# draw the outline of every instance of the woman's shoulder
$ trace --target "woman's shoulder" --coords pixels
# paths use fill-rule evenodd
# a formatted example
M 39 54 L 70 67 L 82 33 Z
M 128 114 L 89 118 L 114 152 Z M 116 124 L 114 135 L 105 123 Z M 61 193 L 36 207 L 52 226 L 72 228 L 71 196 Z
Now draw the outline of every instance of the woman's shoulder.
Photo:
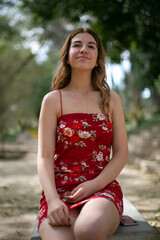
M 42 104 L 43 108 L 46 108 L 52 112 L 52 113 L 59 114 L 60 108 L 60 98 L 59 91 L 57 90 L 53 90 L 55 91 L 52 91 L 48 93 L 43 97 Z
M 110 100 L 115 101 L 122 99 L 121 98 L 119 94 L 113 90 L 110 90 Z
M 110 90 L 110 107 L 113 109 L 118 106 L 122 104 L 121 102 L 121 98 L 119 94 L 116 92 L 112 90 Z
M 59 102 L 59 91 L 58 90 L 54 90 L 48 93 L 44 96 L 42 101 L 48 105 L 49 104 L 54 104 L 58 102 Z

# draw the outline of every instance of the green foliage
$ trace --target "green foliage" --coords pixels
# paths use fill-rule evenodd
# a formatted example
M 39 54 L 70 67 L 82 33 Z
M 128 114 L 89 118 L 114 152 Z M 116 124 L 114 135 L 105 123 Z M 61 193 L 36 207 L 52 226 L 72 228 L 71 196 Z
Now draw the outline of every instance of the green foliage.
M 16 136 L 18 132 L 28 129 L 32 128 L 37 127 L 37 120 L 41 103 L 43 97 L 50 89 L 52 75 L 55 65 L 54 61 L 58 60 L 53 58 L 47 61 L 44 65 L 38 65 L 33 57 L 29 64 L 20 72 L 13 78 L 12 74 L 19 66 L 30 53 L 26 50 L 22 49 L 16 50 L 10 46 L 3 56 L 1 54 L 0 64 L 0 68 L 2 73 L 0 82 L 1 90 L 3 87 L 3 91 L 0 98 L 1 122 L 0 120 L 1 135 L 7 136 L 11 132 Z M 13 60 L 16 59 L 16 61 Z M 4 70 L 7 69 L 7 71 Z
M 37 19 L 38 23 L 43 22 L 43 26 L 47 29 L 48 24 L 57 19 L 65 18 L 73 23 L 82 21 L 81 26 L 89 26 L 95 30 L 99 35 L 102 41 L 107 54 L 110 58 L 111 63 L 120 63 L 122 59 L 120 54 L 126 49 L 130 51 L 131 73 L 127 74 L 124 80 L 125 84 L 125 90 L 123 94 L 125 99 L 125 103 L 131 111 L 128 114 L 128 120 L 134 125 L 140 124 L 144 120 L 143 109 L 143 101 L 141 93 L 145 88 L 149 88 L 151 91 L 151 97 L 153 104 L 157 105 L 156 111 L 158 112 L 160 107 L 160 96 L 159 85 L 160 81 L 159 77 L 160 73 L 159 67 L 160 57 L 160 2 L 156 0 L 147 1 L 139 0 L 131 1 L 133 0 L 115 1 L 104 0 L 96 1 L 92 0 L 86 1 L 82 0 L 72 1 L 74 0 L 66 1 L 67 0 L 51 1 L 42 0 L 38 1 L 35 0 L 31 1 L 23 1 L 25 9 L 30 9 L 34 16 L 34 20 Z M 82 20 L 81 17 L 85 17 Z
M 145 119 L 141 121 L 139 125 L 134 124 L 132 123 L 131 125 L 131 122 L 128 122 L 126 125 L 127 129 L 127 133 L 128 135 L 133 133 L 133 132 L 138 134 L 140 130 L 145 129 L 147 129 L 151 127 L 152 126 L 159 126 L 160 118 L 160 114 L 156 114 L 152 115 L 148 118 Z
M 22 0 L 24 9 L 30 9 L 33 14 L 34 19 L 38 19 L 38 22 L 43 22 L 44 27 L 50 22 L 56 19 L 63 18 L 65 17 L 68 21 L 79 22 L 81 16 L 88 15 L 88 17 L 85 23 L 90 25 L 94 29 L 95 29 L 100 36 L 108 56 L 110 57 L 112 62 L 121 62 L 121 53 L 127 48 L 131 53 L 131 61 L 133 64 L 133 69 L 138 67 L 139 73 L 139 78 L 141 78 L 141 83 L 140 90 L 142 90 L 146 87 L 155 87 L 155 79 L 157 79 L 159 74 L 160 50 L 160 1 L 154 0 L 146 0 L 148 1 L 138 0 L 133 1 L 131 0 L 117 1 L 103 0 L 97 1 L 91 0 L 87 1 L 83 0 L 69 0 L 71 1 L 63 0 L 55 1 L 51 0 L 39 0 L 26 1 Z M 138 78 L 135 83 L 139 82 Z
M 106 43 L 113 41 L 117 41 L 112 44 L 120 50 L 130 47 L 133 41 L 137 43 L 138 47 L 139 47 L 146 51 L 146 48 L 155 48 L 159 40 L 160 36 L 160 28 L 159 24 L 160 18 L 159 12 L 160 8 L 160 2 L 156 0 L 147 1 L 139 0 L 114 1 L 104 0 L 96 1 L 92 0 L 88 1 L 82 0 L 73 1 L 73 0 L 68 1 L 64 0 L 54 1 L 42 0 L 38 1 L 35 0 L 31 1 L 23 1 L 24 7 L 28 7 L 36 17 L 40 18 L 46 23 L 49 21 L 62 17 L 75 22 L 80 20 L 80 16 L 84 14 L 88 14 L 93 16 L 97 19 L 94 21 L 90 18 L 87 20 L 98 32 L 102 37 L 106 48 L 107 48 Z
M 51 80 L 58 62 L 57 55 L 58 50 L 53 47 L 53 44 L 49 43 L 51 49 L 44 64 L 40 64 L 37 60 L 35 55 L 31 52 L 30 48 L 26 49 L 26 43 L 36 41 L 41 46 L 47 45 L 45 33 L 40 29 L 43 34 L 36 34 L 35 24 L 32 24 L 29 13 L 20 12 L 18 9 L 18 5 L 9 4 L 4 4 L 5 1 L 0 3 L 0 19 L 1 17 L 0 29 L 1 33 L 0 38 L 0 70 L 1 74 L 0 79 L 0 142 L 14 139 L 20 131 L 25 131 L 29 129 L 33 129 L 37 128 L 37 119 L 39 115 L 39 112 L 42 99 L 45 94 L 50 91 Z M 31 36 L 28 37 L 28 31 Z M 3 10 L 2 7 L 6 7 Z M 17 15 L 14 16 L 15 12 Z

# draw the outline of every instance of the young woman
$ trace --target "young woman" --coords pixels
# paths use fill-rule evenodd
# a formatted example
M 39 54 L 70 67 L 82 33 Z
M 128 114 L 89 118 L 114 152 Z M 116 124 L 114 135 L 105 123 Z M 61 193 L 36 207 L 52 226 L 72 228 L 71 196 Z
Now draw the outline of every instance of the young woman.
M 123 209 L 122 192 L 116 178 L 127 162 L 127 139 L 123 109 L 119 95 L 113 91 L 110 91 L 105 79 L 105 63 L 103 47 L 98 37 L 92 30 L 86 28 L 76 30 L 69 35 L 61 50 L 60 59 L 60 66 L 58 71 L 53 80 L 52 86 L 54 90 L 46 95 L 42 102 L 39 124 L 38 151 L 38 158 L 37 162 L 40 181 L 43 189 L 39 212 L 39 232 L 43 240 L 106 240 L 114 233 L 119 224 Z M 111 146 L 112 148 L 112 156 L 110 157 Z

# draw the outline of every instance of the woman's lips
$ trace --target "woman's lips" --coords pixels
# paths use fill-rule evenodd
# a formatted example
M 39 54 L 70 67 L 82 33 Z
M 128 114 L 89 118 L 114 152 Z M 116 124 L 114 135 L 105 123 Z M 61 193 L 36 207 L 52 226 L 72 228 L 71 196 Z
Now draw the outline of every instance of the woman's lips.
M 80 59 L 90 59 L 88 57 L 84 56 L 80 56 L 76 58 Z

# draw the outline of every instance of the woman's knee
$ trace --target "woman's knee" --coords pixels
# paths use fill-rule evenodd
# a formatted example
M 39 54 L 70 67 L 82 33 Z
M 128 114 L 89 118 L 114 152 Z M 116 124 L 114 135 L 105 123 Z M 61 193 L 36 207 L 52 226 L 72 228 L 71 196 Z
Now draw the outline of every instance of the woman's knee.
M 105 240 L 107 239 L 113 234 L 117 227 L 119 223 L 119 215 L 117 210 L 114 205 L 110 201 L 106 201 L 106 199 L 96 199 L 87 203 L 82 209 L 80 214 L 76 220 L 74 227 L 74 231 L 75 237 L 76 240 L 82 240 L 80 239 L 87 240 L 91 240 L 89 239 L 96 240 Z
M 82 240 L 80 239 L 87 240 L 96 240 L 103 239 L 102 233 L 100 229 L 96 223 L 93 221 L 90 220 L 86 221 L 76 221 L 75 225 L 74 226 L 74 231 L 75 239 L 78 240 Z

